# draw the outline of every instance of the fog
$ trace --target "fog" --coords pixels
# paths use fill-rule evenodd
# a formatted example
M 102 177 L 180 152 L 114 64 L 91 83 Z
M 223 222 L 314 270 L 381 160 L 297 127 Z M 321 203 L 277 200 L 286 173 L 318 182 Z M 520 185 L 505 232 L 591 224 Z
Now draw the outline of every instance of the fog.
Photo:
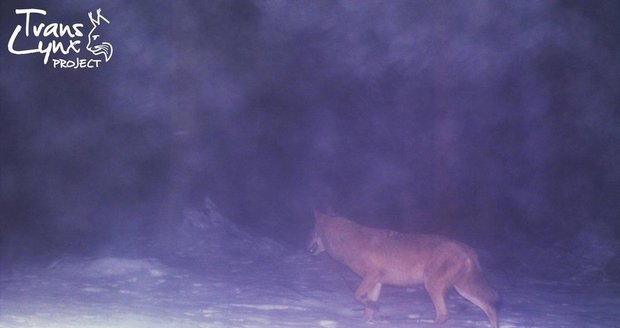
M 437 308 L 430 280 L 459 273 L 443 290 L 450 315 L 444 327 L 617 327 L 620 273 L 620 1 L 303 1 L 257 0 L 141 2 L 135 1 L 65 1 L 4 1 L 0 2 L 0 317 L 0 327 L 365 327 L 361 314 L 377 310 L 376 327 L 430 327 Z M 359 263 L 385 263 L 376 281 L 369 281 L 337 252 L 338 241 Z M 390 285 L 390 270 L 423 279 L 424 287 Z M 305 251 L 316 222 L 313 251 L 325 245 L 326 252 L 313 257 Z M 448 261 L 434 266 L 422 258 L 421 253 Z M 460 243 L 401 232 L 443 235 Z M 499 309 L 499 323 L 488 313 Z
M 407 232 L 440 233 L 487 251 L 489 260 L 510 270 L 533 248 L 582 255 L 607 274 L 618 278 L 618 238 L 620 234 L 620 61 L 619 4 L 614 1 L 581 2 L 577 1 L 309 1 L 177 1 L 173 2 L 81 1 L 37 2 L 3 1 L 0 7 L 0 40 L 6 45 L 16 25 L 24 23 L 16 8 L 42 8 L 48 12 L 41 22 L 87 22 L 86 13 L 100 7 L 110 23 L 105 37 L 114 47 L 113 57 L 96 69 L 59 69 L 43 63 L 42 54 L 12 55 L 4 45 L 0 55 L 0 259 L 7 261 L 52 257 L 67 254 L 98 254 L 119 243 L 126 250 L 137 249 L 142 241 L 161 238 L 182 221 L 184 210 L 202 208 L 206 196 L 243 231 L 276 241 L 292 251 L 304 246 L 313 224 L 312 210 L 329 208 L 364 225 Z

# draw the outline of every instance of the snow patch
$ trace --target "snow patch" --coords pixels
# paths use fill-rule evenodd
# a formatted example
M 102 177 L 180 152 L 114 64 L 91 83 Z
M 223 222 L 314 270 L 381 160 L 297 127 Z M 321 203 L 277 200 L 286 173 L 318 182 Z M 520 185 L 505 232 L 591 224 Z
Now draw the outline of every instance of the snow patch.
M 107 257 L 95 260 L 88 265 L 85 269 L 85 273 L 96 276 L 115 276 L 128 275 L 138 273 L 145 273 L 150 276 L 155 277 L 160 277 L 166 274 L 165 272 L 157 261 L 152 259 L 132 259 L 112 257 Z
M 82 291 L 92 293 L 99 293 L 105 291 L 105 289 L 96 287 L 85 287 L 81 289 Z
M 319 325 L 320 327 L 331 328 L 335 328 L 338 326 L 337 323 L 337 322 L 329 320 L 321 320 L 319 321 Z
M 231 307 L 249 308 L 254 309 L 265 311 L 280 310 L 306 311 L 307 309 L 301 307 L 285 305 L 267 304 L 230 304 Z

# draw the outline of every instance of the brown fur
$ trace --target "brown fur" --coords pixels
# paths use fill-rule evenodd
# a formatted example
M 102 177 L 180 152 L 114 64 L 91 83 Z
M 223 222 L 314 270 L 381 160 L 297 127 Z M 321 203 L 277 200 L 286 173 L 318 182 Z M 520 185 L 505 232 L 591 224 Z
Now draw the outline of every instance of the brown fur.
M 383 284 L 405 286 L 423 284 L 432 299 L 436 312 L 436 323 L 443 323 L 448 316 L 445 300 L 445 292 L 454 286 L 458 293 L 479 307 L 485 312 L 492 327 L 498 328 L 497 312 L 494 304 L 499 299 L 498 295 L 486 282 L 482 275 L 475 251 L 467 245 L 436 235 L 412 234 L 404 234 L 392 231 L 368 228 L 341 217 L 315 212 L 316 223 L 313 239 L 310 245 L 310 251 L 316 254 L 326 251 L 332 258 L 346 265 L 363 279 L 355 294 L 355 298 L 364 306 L 364 317 L 368 322 L 373 319 L 377 301 Z

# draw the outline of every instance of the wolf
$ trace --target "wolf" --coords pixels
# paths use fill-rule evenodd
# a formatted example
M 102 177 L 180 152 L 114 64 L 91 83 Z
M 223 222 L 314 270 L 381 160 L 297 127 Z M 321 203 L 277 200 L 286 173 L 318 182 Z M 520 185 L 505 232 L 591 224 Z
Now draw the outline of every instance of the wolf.
M 370 323 L 373 319 L 374 313 L 377 308 L 377 302 L 383 284 L 406 286 L 423 284 L 433 303 L 436 311 L 435 323 L 444 323 L 448 317 L 444 294 L 453 286 L 459 294 L 480 308 L 486 315 L 493 328 L 498 328 L 498 319 L 496 305 L 499 300 L 499 294 L 490 287 L 482 275 L 476 252 L 471 247 L 439 235 L 421 234 L 408 234 L 366 227 L 332 213 L 325 214 L 315 210 L 315 226 L 308 249 L 314 256 L 325 251 L 334 259 L 344 264 L 361 277 L 362 281 L 355 293 L 355 299 L 364 306 L 364 319 Z

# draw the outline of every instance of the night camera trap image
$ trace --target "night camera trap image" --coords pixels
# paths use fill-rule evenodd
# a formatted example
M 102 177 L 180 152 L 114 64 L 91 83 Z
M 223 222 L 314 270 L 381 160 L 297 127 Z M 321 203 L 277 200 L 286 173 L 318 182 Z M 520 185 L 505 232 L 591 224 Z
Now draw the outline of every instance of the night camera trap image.
M 407 1 L 344 0 L 72 1 L 8 1 L 0 4 L 0 327 L 108 328 L 418 327 L 620 327 L 620 1 L 419 0 Z

